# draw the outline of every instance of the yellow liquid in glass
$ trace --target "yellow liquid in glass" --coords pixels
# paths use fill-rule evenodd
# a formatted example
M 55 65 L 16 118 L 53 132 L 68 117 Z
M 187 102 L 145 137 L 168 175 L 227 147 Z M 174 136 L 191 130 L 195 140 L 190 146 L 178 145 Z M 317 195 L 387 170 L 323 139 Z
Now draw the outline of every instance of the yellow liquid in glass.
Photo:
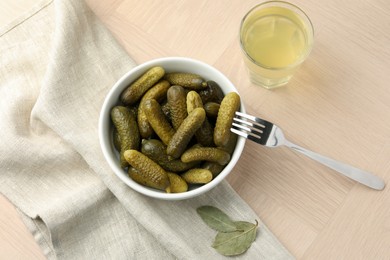
M 305 25 L 299 16 L 290 10 L 282 7 L 269 7 L 252 14 L 246 23 L 245 28 L 244 35 L 242 35 L 242 44 L 247 53 L 251 58 L 264 67 L 271 68 L 283 68 L 298 62 L 305 53 L 308 45 L 305 33 L 306 31 Z

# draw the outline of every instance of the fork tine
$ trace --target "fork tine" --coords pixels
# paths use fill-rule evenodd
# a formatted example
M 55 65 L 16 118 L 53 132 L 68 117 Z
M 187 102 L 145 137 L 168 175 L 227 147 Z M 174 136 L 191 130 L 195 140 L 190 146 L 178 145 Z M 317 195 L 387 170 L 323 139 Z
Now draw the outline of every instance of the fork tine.
M 235 117 L 234 116 L 233 121 L 238 123 L 247 125 L 251 127 L 251 128 L 255 128 L 261 130 L 265 127 L 264 126 L 252 121 L 252 122 L 246 119 L 242 119 L 237 117 Z
M 256 117 L 250 115 L 237 111 L 234 113 L 238 116 L 249 119 L 253 121 L 256 121 Z
M 248 127 L 244 125 L 238 124 L 233 122 L 230 131 L 237 134 L 245 138 L 253 141 L 258 143 L 262 143 L 261 137 L 262 133 L 262 132 L 256 130 L 256 128 L 252 127 Z
M 229 129 L 232 130 L 230 131 L 236 134 L 245 138 L 248 138 L 248 134 L 238 130 L 234 128 Z
M 246 132 L 250 132 L 255 135 L 261 136 L 263 132 L 264 128 L 250 123 L 251 122 L 242 122 L 242 120 L 234 120 L 232 124 L 232 126 L 239 130 L 245 130 Z
M 248 135 L 251 135 L 257 138 L 261 138 L 261 133 L 258 132 L 251 128 L 249 128 L 245 126 L 239 124 L 233 123 L 232 126 L 232 128 L 237 130 L 243 132 Z
M 270 127 L 272 128 L 273 124 L 267 121 L 260 118 L 243 113 L 236 111 L 235 113 L 238 117 L 251 120 L 253 123 L 257 123 L 257 125 L 259 125 L 265 128 Z M 236 116 L 235 118 L 237 118 Z
M 263 145 L 265 145 L 268 139 L 270 134 L 273 127 L 273 124 L 265 120 L 246 114 L 236 111 L 235 114 L 237 115 L 233 118 L 233 122 L 230 131 L 250 140 L 254 141 Z
M 252 130 L 252 129 L 243 125 L 238 124 L 233 122 L 232 125 L 232 127 L 237 129 L 240 130 L 250 133 Z
M 255 142 L 260 143 L 260 139 L 261 139 L 260 137 L 252 134 L 251 132 L 247 132 L 240 130 L 237 129 L 232 127 L 230 130 L 231 132 L 243 137 L 247 139 L 251 140 Z

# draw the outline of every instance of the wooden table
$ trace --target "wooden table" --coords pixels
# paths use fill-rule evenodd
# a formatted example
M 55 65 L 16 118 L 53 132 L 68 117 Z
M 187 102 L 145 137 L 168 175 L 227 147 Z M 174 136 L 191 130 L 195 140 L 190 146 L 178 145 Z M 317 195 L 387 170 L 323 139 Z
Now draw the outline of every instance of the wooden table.
M 312 19 L 315 29 L 315 45 L 310 56 L 288 86 L 271 91 L 250 84 L 243 63 L 238 42 L 238 31 L 241 18 L 248 9 L 260 1 L 218 1 L 196 0 L 181 1 L 87 0 L 89 5 L 138 64 L 157 57 L 174 55 L 192 57 L 211 64 L 228 76 L 238 89 L 249 112 L 266 118 L 281 126 L 289 139 L 310 149 L 372 172 L 390 182 L 390 72 L 390 4 L 386 1 L 324 1 L 320 4 L 313 0 L 302 1 L 298 3 Z M 228 179 L 232 186 L 251 206 L 286 247 L 299 259 L 390 259 L 390 185 L 380 192 L 366 188 L 317 163 L 285 148 L 268 149 L 247 141 L 242 158 Z M 7 258 L 43 258 L 42 254 L 18 216 L 13 206 L 5 198 L 0 196 L 0 256 Z M 3 0 L 0 4 L 0 25 L 4 25 L 33 4 L 33 0 Z

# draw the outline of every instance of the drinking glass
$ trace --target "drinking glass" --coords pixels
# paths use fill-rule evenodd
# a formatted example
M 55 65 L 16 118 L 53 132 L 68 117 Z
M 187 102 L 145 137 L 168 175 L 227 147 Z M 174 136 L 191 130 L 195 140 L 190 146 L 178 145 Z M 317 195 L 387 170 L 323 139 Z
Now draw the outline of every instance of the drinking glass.
M 312 49 L 314 31 L 313 26 L 308 16 L 297 6 L 287 2 L 281 1 L 268 1 L 255 6 L 245 15 L 241 22 L 240 31 L 240 43 L 244 58 L 252 83 L 270 89 L 282 86 L 288 83 L 299 66 L 305 61 Z

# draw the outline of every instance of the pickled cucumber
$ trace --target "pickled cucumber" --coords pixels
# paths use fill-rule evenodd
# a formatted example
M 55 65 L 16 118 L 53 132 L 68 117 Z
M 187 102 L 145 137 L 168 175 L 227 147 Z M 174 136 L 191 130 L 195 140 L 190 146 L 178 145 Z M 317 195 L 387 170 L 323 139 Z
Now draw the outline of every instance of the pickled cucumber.
M 228 152 L 231 156 L 234 151 L 237 142 L 238 136 L 235 134 L 231 134 L 230 133 L 228 142 L 223 146 L 217 147 L 227 152 Z
M 181 156 L 181 160 L 186 163 L 193 161 L 207 161 L 216 162 L 220 164 L 221 165 L 226 165 L 230 160 L 230 154 L 227 152 L 223 150 L 217 148 L 211 147 L 192 147 L 184 152 Z
M 196 74 L 188 73 L 168 73 L 165 75 L 165 79 L 169 81 L 171 85 L 179 85 L 185 88 L 196 90 L 198 90 L 203 89 L 207 87 L 207 84 L 202 77 Z
M 164 170 L 172 172 L 182 172 L 194 167 L 199 164 L 197 161 L 186 163 L 183 162 L 179 159 L 173 159 L 173 160 L 169 158 L 166 152 L 167 148 L 160 140 L 154 139 L 147 139 L 149 140 L 143 139 L 141 147 L 141 152 L 160 165 Z
M 161 67 L 157 66 L 150 69 L 146 72 L 122 92 L 121 96 L 121 100 L 124 104 L 129 105 L 135 104 L 142 97 L 144 93 L 154 85 L 165 75 L 165 70 Z
M 205 112 L 203 108 L 196 108 L 190 113 L 182 123 L 173 136 L 168 144 L 167 150 L 167 154 L 175 159 L 180 157 L 186 148 L 191 139 L 195 133 L 202 125 L 205 118 Z
M 171 86 L 167 92 L 167 101 L 170 113 L 171 121 L 173 126 L 175 130 L 177 130 L 188 114 L 187 112 L 186 101 L 186 94 L 182 86 L 175 85 Z
M 195 169 L 191 169 L 182 174 L 181 176 L 187 183 L 192 184 L 203 184 L 207 183 L 211 181 L 213 177 L 211 172 L 209 170 L 200 168 L 193 168 Z
M 128 174 L 131 179 L 140 184 L 148 187 L 153 188 L 161 189 L 161 187 L 160 186 L 156 186 L 155 183 L 148 178 L 145 178 L 145 176 L 141 174 L 138 170 L 132 167 L 129 167 L 128 170 Z
M 128 167 L 128 164 L 124 157 L 124 151 L 131 149 L 139 150 L 140 138 L 138 128 L 134 114 L 129 111 L 126 107 L 120 106 L 114 106 L 111 111 L 111 119 L 117 131 L 119 136 L 120 146 L 121 150 L 120 151 L 120 163 L 122 168 Z
M 167 173 L 170 181 L 170 185 L 166 188 L 166 192 L 169 193 L 177 193 L 186 192 L 188 189 L 188 185 L 186 181 L 180 176 L 179 175 L 174 173 L 169 172 Z
M 195 132 L 195 136 L 198 143 L 199 143 L 203 146 L 216 146 L 214 145 L 213 136 L 213 132 L 214 130 L 212 126 L 207 117 L 206 117 L 201 127 Z
M 136 150 L 127 150 L 123 153 L 126 160 L 132 167 L 136 169 L 139 174 L 139 178 L 145 183 L 148 183 L 149 186 L 158 189 L 165 190 L 170 184 L 169 178 L 167 172 L 156 163 L 145 155 L 140 152 Z
M 147 119 L 155 132 L 163 142 L 164 144 L 168 145 L 170 141 L 175 133 L 175 131 L 170 124 L 164 114 L 158 102 L 154 99 L 149 99 L 144 102 L 143 107 L 144 110 L 147 117 Z
M 202 164 L 201 168 L 209 170 L 212 173 L 213 177 L 213 178 L 217 176 L 223 170 L 225 166 L 219 164 L 215 162 L 211 162 L 207 161 Z
M 206 102 L 208 103 L 204 104 L 204 108 L 206 112 L 206 115 L 211 118 L 217 118 L 219 109 L 221 105 L 215 102 Z
M 195 135 L 197 142 L 204 146 L 212 146 L 214 145 L 213 138 L 213 128 L 207 118 L 206 117 L 202 125 L 195 133 Z M 202 100 L 198 93 L 195 91 L 190 91 L 187 95 L 187 111 L 188 113 L 192 112 L 195 108 L 201 107 L 202 109 L 203 105 Z
M 216 123 L 214 130 L 214 143 L 218 146 L 225 146 L 229 139 L 230 134 L 230 130 L 235 112 L 239 109 L 240 103 L 240 99 L 239 95 L 235 92 L 229 92 L 223 99 L 221 103 L 217 118 Z
M 169 105 L 166 99 L 161 105 L 161 110 L 162 108 L 163 113 L 168 120 L 169 121 L 171 121 L 170 110 Z
M 165 80 L 162 80 L 159 82 L 146 92 L 141 99 L 140 104 L 138 109 L 138 113 L 137 120 L 140 134 L 142 138 L 149 138 L 151 137 L 153 133 L 153 129 L 148 121 L 143 107 L 146 100 L 150 99 L 154 99 L 159 102 L 163 100 L 166 97 L 168 89 L 170 88 L 170 86 L 169 82 Z
M 219 163 L 207 161 L 202 164 L 202 168 L 210 170 L 212 172 L 213 178 L 217 176 L 224 168 L 225 166 L 219 164 Z M 231 134 L 228 142 L 225 147 L 218 147 L 218 148 L 227 152 L 232 156 L 233 153 L 236 145 L 238 136 L 234 134 Z
M 187 94 L 186 99 L 186 104 L 187 112 L 188 114 L 192 112 L 195 108 L 199 107 L 203 107 L 203 104 L 201 99 L 199 95 L 196 91 L 191 91 Z
M 221 102 L 224 97 L 224 94 L 222 90 L 218 84 L 214 81 L 209 80 L 208 82 L 207 80 L 207 88 L 198 92 L 202 100 L 203 104 L 210 102 L 222 103 Z

